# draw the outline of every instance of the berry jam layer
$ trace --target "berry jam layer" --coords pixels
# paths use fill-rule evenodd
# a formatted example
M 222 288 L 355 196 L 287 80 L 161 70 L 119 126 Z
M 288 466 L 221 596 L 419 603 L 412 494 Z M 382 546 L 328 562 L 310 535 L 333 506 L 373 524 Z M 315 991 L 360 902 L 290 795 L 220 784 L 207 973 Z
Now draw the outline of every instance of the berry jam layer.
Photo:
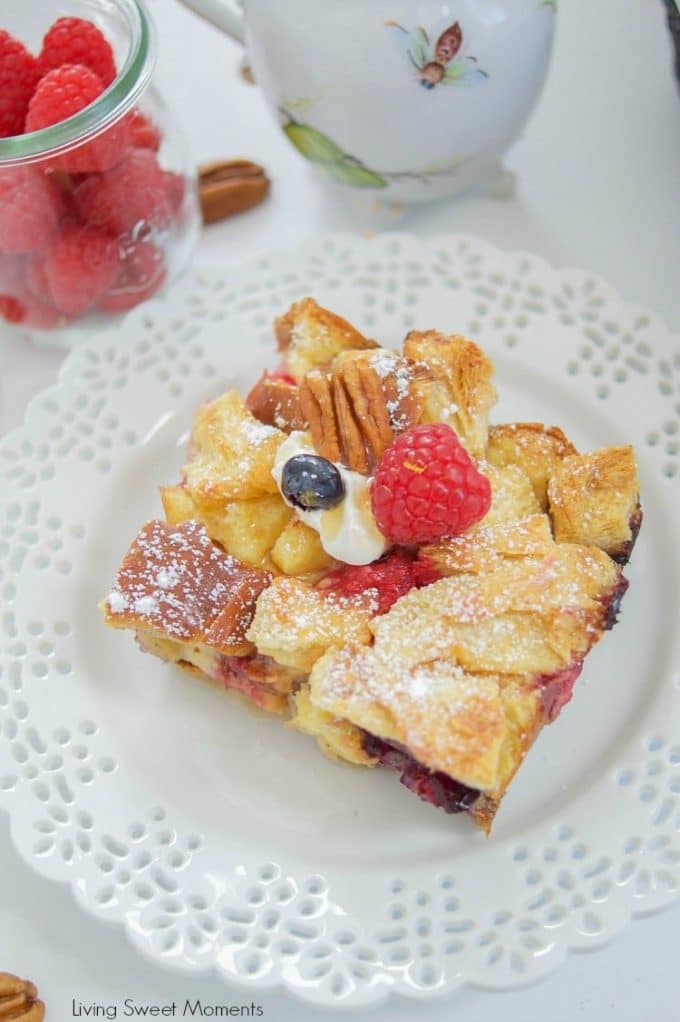
M 362 742 L 364 750 L 369 756 L 376 758 L 381 765 L 397 770 L 400 774 L 400 782 L 420 798 L 450 814 L 470 811 L 481 794 L 479 790 L 467 787 L 441 772 L 433 772 L 420 763 L 405 750 L 365 731 Z
M 643 512 L 639 503 L 631 516 L 629 520 L 629 526 L 631 533 L 631 538 L 619 548 L 616 552 L 612 553 L 612 559 L 620 565 L 625 566 L 629 560 L 640 530 L 643 518 Z
M 244 657 L 234 657 L 220 656 L 217 665 L 218 678 L 226 689 L 238 692 L 260 707 L 271 712 L 282 712 L 287 705 L 287 694 L 277 689 L 291 687 L 287 673 L 267 657 L 256 655 Z M 287 684 L 277 675 L 286 675 Z
M 546 722 L 553 722 L 572 697 L 574 684 L 580 675 L 583 667 L 583 662 L 579 661 L 569 666 L 551 674 L 539 676 L 537 683 L 541 690 L 542 704 Z
M 611 630 L 616 624 L 622 600 L 629 586 L 628 581 L 622 574 L 608 598 L 602 599 L 606 609 L 605 619 L 602 626 L 604 630 Z

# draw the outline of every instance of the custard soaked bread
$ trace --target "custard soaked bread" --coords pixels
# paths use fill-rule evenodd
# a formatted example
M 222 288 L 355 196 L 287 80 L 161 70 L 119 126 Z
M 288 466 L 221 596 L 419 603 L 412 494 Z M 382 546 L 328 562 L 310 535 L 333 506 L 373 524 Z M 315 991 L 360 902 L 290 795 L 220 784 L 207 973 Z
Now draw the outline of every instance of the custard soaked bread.
M 627 583 L 621 570 L 631 553 L 642 519 L 634 452 L 624 445 L 581 454 L 557 426 L 530 422 L 489 424 L 496 396 L 492 363 L 473 341 L 431 330 L 408 334 L 400 352 L 383 348 L 308 297 L 276 320 L 275 332 L 283 364 L 260 378 L 245 399 L 233 390 L 198 410 L 182 480 L 161 490 L 166 520 L 148 523 L 133 542 L 102 610 L 109 626 L 135 631 L 142 648 L 284 717 L 334 759 L 352 765 L 390 767 L 413 793 L 448 812 L 466 812 L 487 832 L 508 786 L 542 727 L 554 720 L 569 698 L 589 651 L 614 624 Z

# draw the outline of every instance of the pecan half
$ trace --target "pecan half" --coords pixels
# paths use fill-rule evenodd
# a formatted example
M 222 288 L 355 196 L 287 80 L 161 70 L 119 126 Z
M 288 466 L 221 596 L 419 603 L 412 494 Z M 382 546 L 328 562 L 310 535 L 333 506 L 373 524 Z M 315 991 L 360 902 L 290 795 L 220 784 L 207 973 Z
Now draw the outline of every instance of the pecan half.
M 257 164 L 248 160 L 236 159 L 237 160 L 218 161 L 200 166 L 198 176 L 199 193 L 204 223 L 212 223 L 254 207 L 264 200 L 270 188 L 270 182 L 263 168 Z
M 303 415 L 307 419 L 315 448 L 319 454 L 331 461 L 343 461 L 343 452 L 336 414 L 331 377 L 315 369 L 306 375 L 300 387 L 300 405 Z
M 0 972 L 0 1020 L 6 1022 L 43 1022 L 45 1015 L 45 1007 L 42 1001 L 38 999 L 38 993 L 36 987 L 31 982 L 23 980 L 9 973 Z
M 260 421 L 288 432 L 307 429 L 307 421 L 300 407 L 299 386 L 265 372 L 253 387 L 246 399 L 246 405 L 250 412 Z
M 314 371 L 307 374 L 300 386 L 300 408 L 307 420 L 316 451 L 330 460 L 340 461 L 352 470 L 365 474 L 370 473 L 394 437 L 418 420 L 419 407 L 412 385 L 425 370 L 390 352 L 346 351 L 337 356 L 328 372 Z

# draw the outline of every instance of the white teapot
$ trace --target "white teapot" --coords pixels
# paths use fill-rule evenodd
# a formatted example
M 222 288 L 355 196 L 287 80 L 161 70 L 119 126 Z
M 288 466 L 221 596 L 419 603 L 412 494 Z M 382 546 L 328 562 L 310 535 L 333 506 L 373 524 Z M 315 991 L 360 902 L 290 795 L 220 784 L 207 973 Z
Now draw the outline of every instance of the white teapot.
M 248 61 L 286 137 L 323 176 L 341 186 L 369 190 L 392 201 L 422 201 L 459 193 L 475 185 L 490 185 L 498 173 L 500 157 L 520 132 L 539 94 L 546 74 L 554 30 L 556 0 L 422 0 L 417 5 L 410 0 L 242 0 L 181 0 L 247 48 Z

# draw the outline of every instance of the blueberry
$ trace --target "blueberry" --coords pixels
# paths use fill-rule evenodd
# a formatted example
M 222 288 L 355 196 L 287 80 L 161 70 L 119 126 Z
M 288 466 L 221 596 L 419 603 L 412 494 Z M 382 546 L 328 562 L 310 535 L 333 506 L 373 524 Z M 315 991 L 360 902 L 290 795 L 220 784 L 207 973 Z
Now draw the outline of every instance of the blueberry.
M 336 466 L 325 458 L 311 454 L 300 454 L 288 459 L 283 468 L 281 484 L 283 496 L 295 506 L 305 510 L 325 510 L 337 506 L 344 498 L 345 490 L 342 478 Z

